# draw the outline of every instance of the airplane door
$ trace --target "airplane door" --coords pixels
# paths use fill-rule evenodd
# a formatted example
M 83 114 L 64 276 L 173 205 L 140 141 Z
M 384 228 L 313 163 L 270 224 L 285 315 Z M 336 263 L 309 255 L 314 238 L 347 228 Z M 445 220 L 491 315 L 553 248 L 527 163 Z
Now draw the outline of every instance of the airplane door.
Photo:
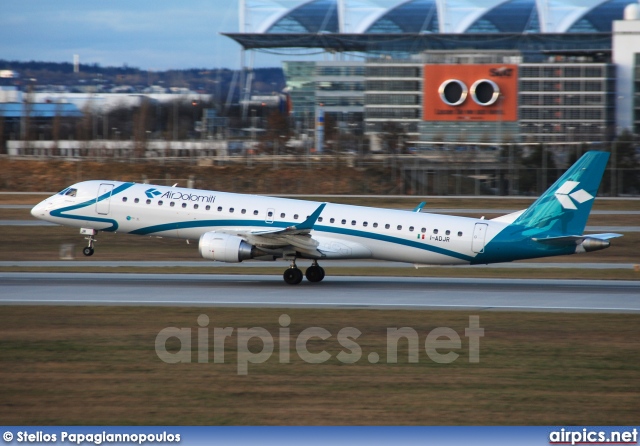
M 478 253 L 484 253 L 486 231 L 488 225 L 485 223 L 476 223 L 474 229 L 472 241 L 472 251 Z
M 113 188 L 113 184 L 102 183 L 99 188 L 98 193 L 96 200 L 96 211 L 98 214 L 105 215 L 109 214 L 110 210 L 110 201 Z
M 269 224 L 272 224 L 274 220 L 275 210 L 272 208 L 268 208 L 265 217 L 265 222 Z

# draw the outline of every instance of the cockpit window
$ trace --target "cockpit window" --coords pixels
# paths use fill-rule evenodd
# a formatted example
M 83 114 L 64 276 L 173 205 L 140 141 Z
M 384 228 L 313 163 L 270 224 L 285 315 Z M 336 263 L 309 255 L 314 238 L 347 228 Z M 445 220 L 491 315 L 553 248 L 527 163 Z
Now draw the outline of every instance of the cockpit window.
M 57 194 L 61 195 L 65 195 L 65 194 L 69 189 L 70 188 L 66 188 L 62 190 Z
M 77 193 L 77 189 L 69 188 L 64 195 L 66 196 L 75 197 Z

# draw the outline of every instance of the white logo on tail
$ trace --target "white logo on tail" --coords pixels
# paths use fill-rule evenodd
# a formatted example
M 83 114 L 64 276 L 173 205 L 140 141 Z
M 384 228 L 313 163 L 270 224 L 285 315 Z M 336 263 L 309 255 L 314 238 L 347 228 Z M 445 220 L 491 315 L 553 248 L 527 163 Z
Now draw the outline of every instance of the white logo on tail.
M 574 202 L 581 204 L 594 198 L 594 197 L 583 189 L 573 192 L 572 192 L 579 184 L 579 182 L 571 181 L 566 181 L 555 193 L 556 198 L 564 209 L 578 210 Z

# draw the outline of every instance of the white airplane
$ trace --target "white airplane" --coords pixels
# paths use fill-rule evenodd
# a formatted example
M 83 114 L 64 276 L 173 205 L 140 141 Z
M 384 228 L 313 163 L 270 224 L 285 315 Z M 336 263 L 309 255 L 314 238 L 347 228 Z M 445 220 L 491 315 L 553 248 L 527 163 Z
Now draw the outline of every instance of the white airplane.
M 608 248 L 610 239 L 622 235 L 613 233 L 582 235 L 608 159 L 608 152 L 587 152 L 558 181 L 527 209 L 490 220 L 424 213 L 419 205 L 414 212 L 279 198 L 102 180 L 79 182 L 37 204 L 31 212 L 34 217 L 58 224 L 79 228 L 89 242 L 82 252 L 87 256 L 94 254 L 95 235 L 101 231 L 199 240 L 199 253 L 206 259 L 235 263 L 249 259 L 268 260 L 283 259 L 291 262 L 283 275 L 286 284 L 300 284 L 304 275 L 296 265 L 296 259 L 311 259 L 313 264 L 304 273 L 309 282 L 321 282 L 326 274 L 317 261 L 336 259 L 375 259 L 413 263 L 417 265 L 454 265 L 485 264 L 593 251 Z

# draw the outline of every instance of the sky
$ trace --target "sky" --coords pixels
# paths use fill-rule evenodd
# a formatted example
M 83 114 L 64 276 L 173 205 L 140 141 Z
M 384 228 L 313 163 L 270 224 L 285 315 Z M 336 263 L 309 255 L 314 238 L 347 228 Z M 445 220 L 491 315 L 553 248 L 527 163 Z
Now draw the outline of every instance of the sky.
M 201 68 L 227 68 L 236 69 L 240 67 L 240 45 L 219 32 L 238 32 L 238 0 L 104 0 L 3 0 L 0 10 L 0 59 L 24 61 L 73 62 L 73 55 L 78 54 L 82 64 L 99 64 L 103 66 L 127 66 L 150 70 Z M 289 59 L 256 52 L 254 67 L 281 67 L 281 60 Z

